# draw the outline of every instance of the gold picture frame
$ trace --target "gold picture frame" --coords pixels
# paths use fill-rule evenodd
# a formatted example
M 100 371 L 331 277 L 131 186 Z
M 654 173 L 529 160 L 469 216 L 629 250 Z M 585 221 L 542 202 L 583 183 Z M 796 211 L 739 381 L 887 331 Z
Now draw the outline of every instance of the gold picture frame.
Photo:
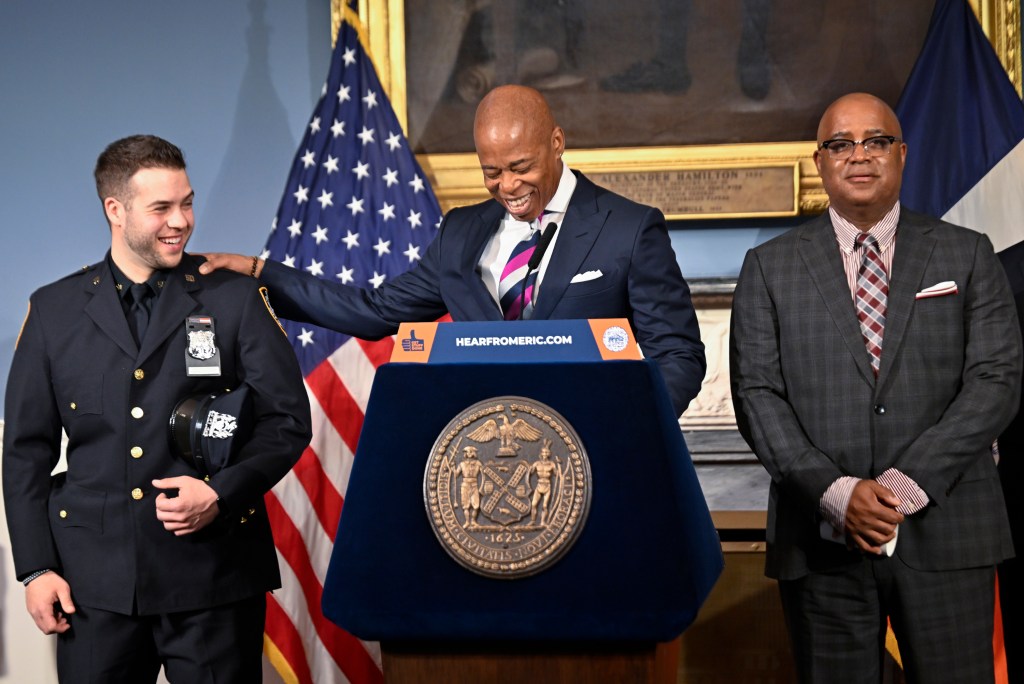
M 680 212 L 666 211 L 668 219 L 761 217 L 820 213 L 828 204 L 811 156 L 815 147 L 814 141 L 788 142 L 748 142 L 733 144 L 567 149 L 566 156 L 572 167 L 593 176 L 612 178 L 626 174 L 663 174 L 724 170 L 775 169 L 782 173 L 793 173 L 792 200 L 789 207 L 776 206 L 766 210 L 719 211 L 689 210 Z M 408 120 L 406 79 L 405 0 L 358 0 L 358 18 L 366 29 L 364 36 L 383 86 L 402 125 L 406 128 Z M 443 210 L 487 199 L 476 157 L 471 153 L 418 154 L 419 161 L 428 175 Z M 1021 25 L 1020 0 L 969 0 L 1017 90 L 1021 93 Z M 345 6 L 344 0 L 331 0 L 332 36 L 336 35 Z

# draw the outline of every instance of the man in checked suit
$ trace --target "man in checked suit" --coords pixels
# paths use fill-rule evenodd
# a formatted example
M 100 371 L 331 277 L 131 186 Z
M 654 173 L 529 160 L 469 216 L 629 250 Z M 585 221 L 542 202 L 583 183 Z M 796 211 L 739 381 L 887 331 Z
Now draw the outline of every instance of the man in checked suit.
M 993 441 L 1017 410 L 1020 389 L 1021 341 L 1013 301 L 1001 267 L 986 236 L 902 208 L 898 200 L 906 149 L 895 113 L 878 98 L 858 92 L 835 101 L 822 116 L 814 159 L 831 203 L 829 212 L 747 253 L 734 296 L 730 357 L 734 403 L 741 433 L 770 474 L 766 574 L 777 579 L 799 674 L 804 682 L 879 682 L 887 616 L 896 634 L 908 680 L 915 682 L 981 682 L 993 680 L 994 565 L 1014 553 L 992 450 Z
M 162 664 L 170 682 L 254 682 L 260 679 L 266 592 L 280 586 L 279 570 L 263 496 L 292 466 L 310 439 L 309 407 L 297 361 L 254 280 L 231 273 L 200 275 L 197 260 L 183 252 L 193 229 L 193 193 L 180 149 L 155 136 L 134 136 L 111 143 L 97 161 L 95 182 L 111 232 L 111 247 L 104 260 L 34 292 L 15 354 L 7 386 L 3 462 L 3 486 L 17 579 L 25 583 L 27 608 L 41 632 L 57 635 L 57 666 L 61 682 L 154 682 Z M 252 400 L 252 432 L 230 462 L 207 480 L 170 447 L 168 421 L 177 402 L 192 395 L 239 390 L 244 383 Z M 68 436 L 66 473 L 50 476 L 60 457 L 62 428 Z M 207 345 L 189 344 L 187 329 L 202 326 Z
M 242 273 L 255 272 L 271 289 L 274 307 L 284 318 L 309 322 L 363 338 L 375 339 L 395 333 L 401 321 L 433 321 L 449 312 L 455 321 L 484 321 L 525 318 L 544 319 L 629 318 L 644 355 L 657 361 L 678 415 L 699 392 L 706 368 L 703 347 L 691 298 L 670 244 L 663 215 L 658 209 L 638 204 L 597 186 L 562 162 L 566 139 L 541 94 L 523 86 L 502 86 L 488 93 L 478 107 L 473 134 L 485 184 L 493 200 L 451 210 L 421 261 L 409 271 L 371 291 L 321 280 L 274 262 L 235 255 L 211 254 L 202 271 L 225 266 Z M 516 260 L 518 245 L 554 225 L 554 236 L 524 294 L 504 274 L 526 271 L 525 258 L 517 271 L 505 271 Z

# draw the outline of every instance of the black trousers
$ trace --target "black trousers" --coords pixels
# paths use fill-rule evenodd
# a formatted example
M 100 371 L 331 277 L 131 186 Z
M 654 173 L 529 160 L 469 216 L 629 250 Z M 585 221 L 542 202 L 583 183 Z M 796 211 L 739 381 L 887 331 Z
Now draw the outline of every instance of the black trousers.
M 156 681 L 161 665 L 165 668 L 165 676 L 171 684 L 250 684 L 260 682 L 262 677 L 262 650 L 265 619 L 266 595 L 262 594 L 248 599 L 203 610 L 147 616 L 129 616 L 78 605 L 77 612 L 70 616 L 71 629 L 57 637 L 57 668 L 60 684 L 142 684 Z
M 897 557 L 864 557 L 859 563 L 829 572 L 814 573 L 799 579 L 778 582 L 800 682 L 875 684 L 880 681 L 887 616 L 891 621 L 897 640 L 906 677 L 911 684 L 962 683 L 981 684 L 995 680 L 992 641 L 994 620 L 995 572 L 993 567 L 934 572 L 911 569 Z

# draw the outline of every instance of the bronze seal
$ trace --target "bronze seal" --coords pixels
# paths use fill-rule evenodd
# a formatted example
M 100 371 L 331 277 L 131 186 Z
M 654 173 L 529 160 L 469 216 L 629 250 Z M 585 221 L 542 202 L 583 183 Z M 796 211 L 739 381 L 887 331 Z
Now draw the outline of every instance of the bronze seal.
M 460 564 L 474 572 L 491 577 L 513 579 L 537 573 L 561 559 L 581 533 L 589 511 L 592 483 L 589 461 L 578 435 L 569 423 L 550 407 L 528 398 L 508 396 L 484 400 L 464 410 L 445 427 L 432 448 L 424 476 L 424 499 L 430 524 L 445 550 Z

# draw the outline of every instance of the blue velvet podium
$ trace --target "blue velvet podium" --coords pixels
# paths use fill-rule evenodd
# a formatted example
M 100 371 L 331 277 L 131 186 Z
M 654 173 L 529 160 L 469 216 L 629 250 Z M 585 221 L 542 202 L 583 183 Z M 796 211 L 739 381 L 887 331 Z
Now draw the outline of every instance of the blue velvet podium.
M 577 681 L 592 667 L 600 680 L 614 681 L 619 671 L 631 681 L 676 681 L 671 648 L 665 649 L 691 624 L 723 568 L 720 544 L 657 366 L 650 360 L 601 360 L 597 328 L 585 321 L 508 322 L 416 325 L 412 336 L 404 326 L 395 348 L 422 352 L 427 363 L 389 363 L 378 370 L 368 405 L 323 593 L 323 614 L 361 639 L 382 641 L 387 681 Z M 424 502 L 424 468 L 435 441 L 451 419 L 476 402 L 503 395 L 527 397 L 552 407 L 575 428 L 590 457 L 592 496 L 589 514 L 581 534 L 563 558 L 535 575 L 513 579 L 490 578 L 461 567 L 442 546 L 430 525 Z M 528 340 L 572 339 L 573 344 L 505 347 L 495 344 L 460 346 L 456 340 L 507 339 L 509 335 Z M 560 679 L 546 678 L 557 670 L 567 673 Z

